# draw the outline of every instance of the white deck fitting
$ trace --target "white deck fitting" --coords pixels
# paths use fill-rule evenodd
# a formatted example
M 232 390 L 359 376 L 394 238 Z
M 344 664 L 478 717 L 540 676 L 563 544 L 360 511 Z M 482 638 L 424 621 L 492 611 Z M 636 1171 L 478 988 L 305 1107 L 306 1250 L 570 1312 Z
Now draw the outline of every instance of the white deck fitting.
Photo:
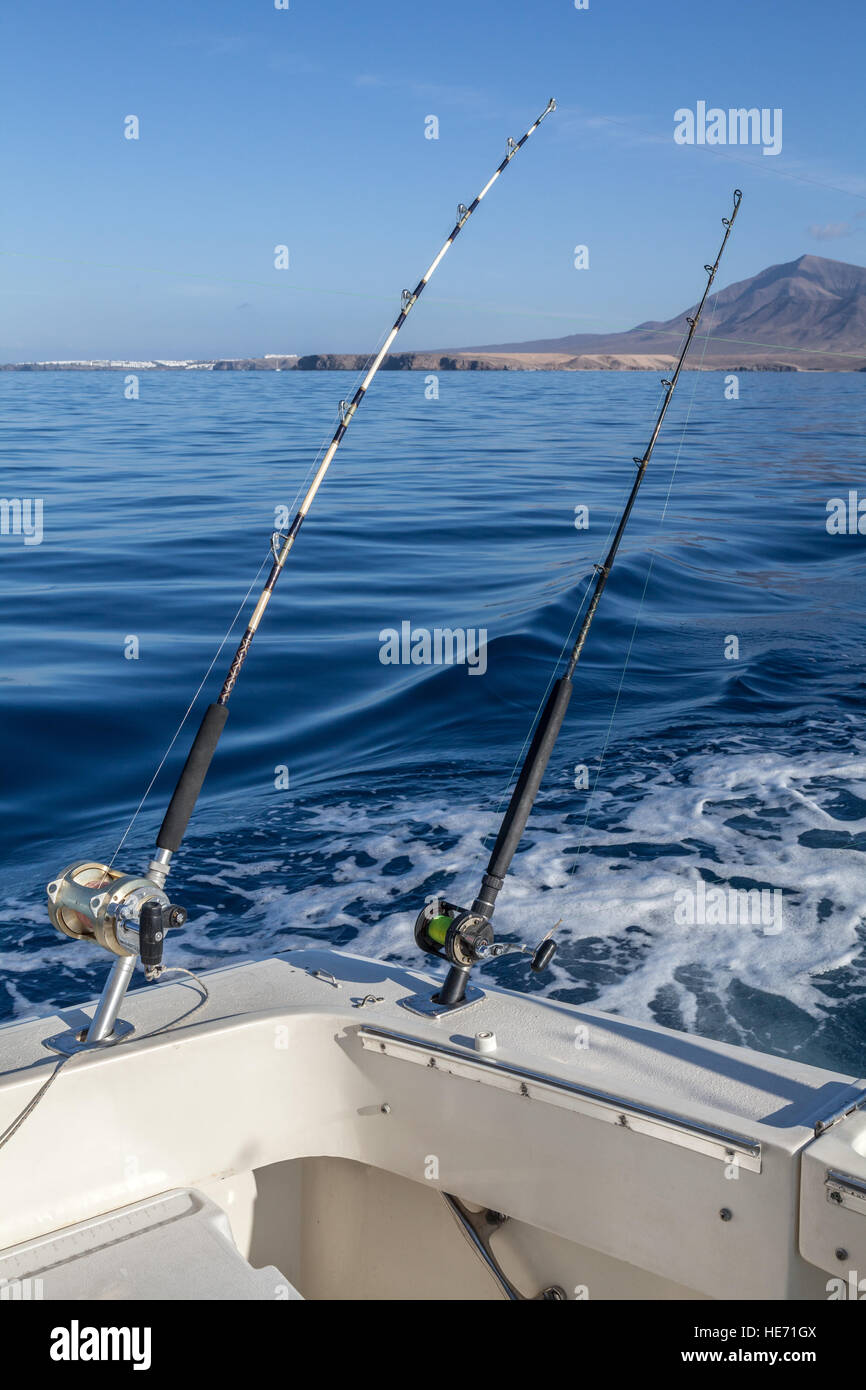
M 436 1021 L 409 1013 L 398 1002 L 436 983 L 402 967 L 332 952 L 304 950 L 211 972 L 206 976 L 211 998 L 188 1024 L 69 1062 L 45 1098 L 0 1155 L 0 1249 L 176 1188 L 203 1189 L 220 1203 L 219 1182 L 284 1163 L 321 1156 L 357 1163 L 507 1213 L 520 1230 L 552 1233 L 574 1253 L 574 1288 L 587 1261 L 620 1262 L 625 1298 L 629 1272 L 644 1272 L 702 1297 L 826 1298 L 827 1269 L 842 1275 L 835 1248 L 854 1249 L 866 1226 L 866 1213 L 824 1202 L 815 1215 L 823 1259 L 816 1259 L 814 1243 L 800 1250 L 800 1160 L 835 1137 L 834 1166 L 866 1181 L 866 1115 L 858 1111 L 816 1140 L 816 1124 L 855 1105 L 865 1088 L 858 1079 L 587 1009 L 494 989 L 464 1012 Z M 86 1021 L 80 1009 L 0 1029 L 0 1128 L 4 1128 L 46 1078 L 57 1059 L 42 1046 L 47 1036 Z M 191 985 L 166 984 L 130 994 L 122 1013 L 142 1033 L 187 1013 L 197 996 Z M 498 1050 L 484 1059 L 473 1049 L 474 1034 L 494 1031 Z M 411 1259 L 410 1230 L 394 1244 L 394 1259 Z M 845 1238 L 825 1224 L 826 1215 L 845 1224 Z M 288 1262 L 273 1259 L 306 1292 Z M 340 988 L 313 973 L 317 970 L 333 974 Z M 368 993 L 383 1001 L 357 1007 Z

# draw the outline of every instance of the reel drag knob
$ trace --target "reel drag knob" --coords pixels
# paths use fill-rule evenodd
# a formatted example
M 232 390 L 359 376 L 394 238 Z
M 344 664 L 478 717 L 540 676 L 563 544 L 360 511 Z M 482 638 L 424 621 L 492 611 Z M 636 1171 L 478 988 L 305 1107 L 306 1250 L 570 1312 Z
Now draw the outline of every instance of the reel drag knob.
M 184 908 L 171 904 L 164 906 L 154 900 L 149 900 L 142 905 L 139 922 L 139 951 L 141 962 L 148 980 L 158 977 L 163 970 L 163 954 L 166 931 L 171 927 L 181 927 L 187 919 L 187 913 Z

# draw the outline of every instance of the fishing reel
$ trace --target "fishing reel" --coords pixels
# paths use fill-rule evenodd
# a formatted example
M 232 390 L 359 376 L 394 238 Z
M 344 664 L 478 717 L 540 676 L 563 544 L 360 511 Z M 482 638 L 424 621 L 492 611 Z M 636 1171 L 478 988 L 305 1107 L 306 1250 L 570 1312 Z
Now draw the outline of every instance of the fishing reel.
M 84 862 L 70 866 L 47 885 L 48 913 L 53 926 L 63 934 L 77 940 L 91 941 L 118 957 L 140 957 L 148 981 L 157 979 L 163 971 L 163 950 L 166 930 L 183 926 L 187 918 L 187 910 L 170 902 L 165 890 L 149 877 L 126 874 L 97 862 Z
M 419 914 L 414 927 L 415 942 L 422 952 L 445 959 L 453 966 L 467 970 L 475 965 L 513 953 L 526 954 L 532 957 L 530 968 L 537 974 L 548 967 L 556 951 L 556 942 L 551 939 L 549 934 L 534 948 L 516 944 L 495 943 L 493 928 L 488 918 L 478 912 L 463 909 L 438 897 L 426 905 Z
M 480 962 L 494 945 L 493 929 L 488 919 L 482 915 L 458 907 L 441 899 L 435 899 L 423 908 L 416 921 L 414 931 L 416 944 L 422 952 L 448 960 L 450 964 L 468 968 Z

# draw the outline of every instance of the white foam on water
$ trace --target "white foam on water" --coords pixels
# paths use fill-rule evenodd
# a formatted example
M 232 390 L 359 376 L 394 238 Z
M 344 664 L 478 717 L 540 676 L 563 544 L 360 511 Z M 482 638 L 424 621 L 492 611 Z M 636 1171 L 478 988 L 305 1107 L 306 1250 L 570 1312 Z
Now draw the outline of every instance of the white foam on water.
M 605 789 L 594 795 L 584 828 L 589 793 L 558 786 L 542 795 L 496 909 L 496 932 L 533 946 L 556 922 L 560 950 L 545 980 L 544 993 L 575 990 L 599 1008 L 649 1020 L 662 988 L 688 1029 L 699 1023 L 695 978 L 722 1001 L 732 981 L 788 1001 L 819 1021 L 836 1007 L 832 994 L 820 989 L 822 977 L 834 969 L 866 974 L 857 943 L 866 901 L 866 851 L 866 816 L 856 820 L 857 797 L 866 802 L 866 745 L 851 732 L 848 748 L 821 750 L 821 728 L 808 730 L 817 750 L 803 751 L 803 730 L 774 730 L 774 749 L 762 731 L 720 736 L 713 747 L 680 753 L 664 743 L 620 754 Z M 414 918 L 426 896 L 442 889 L 452 902 L 472 902 L 499 818 L 477 811 L 478 783 L 469 776 L 438 797 L 424 794 L 371 805 L 371 800 L 295 804 L 271 815 L 260 860 L 243 857 L 259 837 L 249 835 L 215 851 L 203 845 L 187 886 L 206 885 L 206 904 L 169 943 L 169 962 L 195 969 L 305 944 L 331 945 L 424 968 L 412 936 Z M 695 888 L 699 878 L 726 889 L 732 882 L 781 890 L 783 917 L 779 933 L 735 922 L 688 926 L 677 919 L 677 892 Z M 71 944 L 40 933 L 27 952 L 0 949 L 0 965 L 16 1016 L 45 1010 L 45 1003 L 28 1000 L 28 978 L 74 972 L 84 961 L 69 956 Z M 41 910 L 28 903 L 21 916 L 42 924 Z M 830 832 L 834 847 L 808 842 L 818 832 Z M 508 975 L 508 986 L 521 988 L 521 973 Z M 274 831 L 289 850 L 275 850 Z
M 825 806 L 843 790 L 866 798 L 866 758 L 861 747 L 852 747 L 851 757 L 819 752 L 796 758 L 781 752 L 754 752 L 754 736 L 728 739 L 724 751 L 692 753 L 633 778 L 625 774 L 595 797 L 587 830 L 573 812 L 550 809 L 550 795 L 537 807 L 496 912 L 497 931 L 533 945 L 561 918 L 556 934 L 561 947 L 545 992 L 595 980 L 597 1006 L 645 1019 L 661 987 L 676 988 L 685 1025 L 694 1024 L 695 997 L 676 977 L 684 968 L 698 966 L 720 994 L 732 979 L 782 997 L 819 1018 L 832 1004 L 815 985 L 823 974 L 854 962 L 866 893 L 866 853 L 843 842 L 866 831 L 866 819 L 839 819 Z M 426 889 L 443 880 L 450 899 L 470 903 L 486 860 L 481 838 L 495 827 L 495 820 L 472 809 L 424 798 L 373 809 L 346 802 L 314 812 L 305 829 L 317 828 L 338 865 L 326 882 L 295 892 L 235 883 L 250 899 L 255 936 L 269 941 L 289 930 L 294 941 L 328 941 L 329 928 L 354 927 L 359 933 L 347 949 L 419 964 L 412 934 L 414 911 L 387 911 L 388 898 L 411 895 L 419 908 Z M 782 892 L 781 927 L 731 921 L 689 926 L 677 920 L 677 892 L 694 888 L 700 878 L 727 891 L 732 881 Z M 573 960 L 568 949 L 589 941 L 630 944 L 629 957 L 608 984 Z M 802 835 L 826 830 L 844 838 L 840 848 L 802 844 Z M 435 843 L 442 830 L 457 842 L 443 853 Z M 637 944 L 624 932 L 635 926 L 643 930 Z M 374 864 L 360 868 L 355 857 L 363 852 Z M 605 951 L 594 950 L 590 961 L 605 963 Z M 251 866 L 242 866 L 241 880 L 251 877 Z

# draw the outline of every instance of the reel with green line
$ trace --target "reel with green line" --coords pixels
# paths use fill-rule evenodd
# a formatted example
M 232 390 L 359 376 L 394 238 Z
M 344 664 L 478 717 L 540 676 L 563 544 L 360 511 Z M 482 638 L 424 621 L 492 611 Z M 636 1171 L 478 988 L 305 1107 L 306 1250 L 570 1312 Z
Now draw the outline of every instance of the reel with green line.
M 493 928 L 487 918 L 476 912 L 472 912 L 440 899 L 434 899 L 423 908 L 416 921 L 414 933 L 416 943 L 423 952 L 448 960 L 450 964 L 469 968 L 488 955 L 494 944 Z
M 416 944 L 425 953 L 447 960 L 452 966 L 467 969 L 486 960 L 498 958 L 506 954 L 519 953 L 532 955 L 531 970 L 541 972 L 549 965 L 556 950 L 556 943 L 550 939 L 550 932 L 535 949 L 515 944 L 495 943 L 493 928 L 488 918 L 475 910 L 466 910 L 437 897 L 428 903 L 422 910 L 416 920 L 414 932 Z
M 704 266 L 708 279 L 695 313 L 686 320 L 689 326 L 673 375 L 661 383 L 667 389 L 644 455 L 634 458 L 637 471 L 603 563 L 596 565 L 589 600 L 563 674 L 549 683 L 547 699 L 535 723 L 534 732 L 500 826 L 477 897 L 468 911 L 437 897 L 426 905 L 416 920 L 414 934 L 417 945 L 424 953 L 447 960 L 450 967 L 441 988 L 431 996 L 414 995 L 400 1002 L 410 1011 L 438 1017 L 477 1002 L 483 993 L 469 981 L 473 966 L 513 951 L 531 955 L 533 972 L 548 967 L 556 949 L 551 930 L 534 951 L 526 946 L 496 945 L 490 920 L 537 795 L 566 713 L 573 690 L 573 679 L 593 619 L 608 580 L 639 491 L 740 206 L 743 193 L 735 189 L 731 215 L 722 219 L 725 230 L 715 262 Z

